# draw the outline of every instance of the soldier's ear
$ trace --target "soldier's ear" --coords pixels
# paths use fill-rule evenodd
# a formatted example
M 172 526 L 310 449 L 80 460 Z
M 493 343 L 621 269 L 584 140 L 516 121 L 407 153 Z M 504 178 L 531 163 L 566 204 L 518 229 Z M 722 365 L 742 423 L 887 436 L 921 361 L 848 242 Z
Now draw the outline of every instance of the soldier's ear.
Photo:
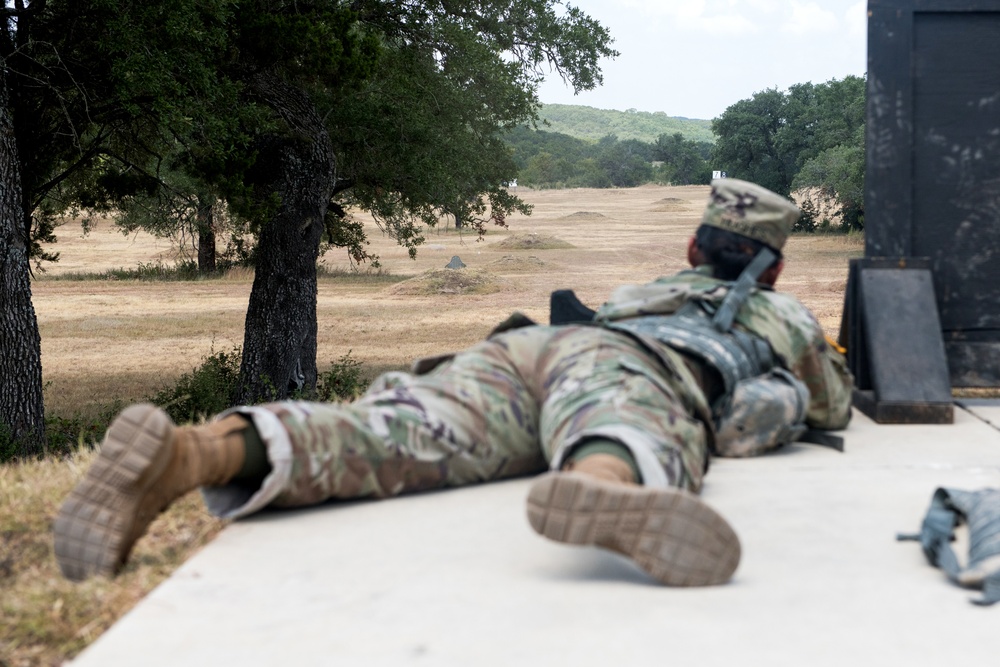
M 688 242 L 687 255 L 687 260 L 692 267 L 697 267 L 705 262 L 704 257 L 697 245 L 695 236 L 691 236 Z
M 758 282 L 771 286 L 774 286 L 780 274 L 784 267 L 784 261 L 782 258 L 774 265 L 763 272 L 760 277 Z

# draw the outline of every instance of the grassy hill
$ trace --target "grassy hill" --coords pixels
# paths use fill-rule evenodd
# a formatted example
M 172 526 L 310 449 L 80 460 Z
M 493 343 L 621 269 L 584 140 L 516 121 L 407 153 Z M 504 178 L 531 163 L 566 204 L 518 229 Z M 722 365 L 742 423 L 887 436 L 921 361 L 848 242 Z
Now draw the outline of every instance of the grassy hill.
M 615 134 L 620 140 L 635 139 L 647 142 L 655 141 L 659 135 L 679 132 L 688 140 L 714 142 L 714 136 L 711 131 L 711 121 L 668 116 L 663 112 L 622 111 L 598 109 L 586 106 L 553 104 L 542 105 L 539 116 L 549 124 L 539 128 L 551 132 L 555 132 L 590 141 L 596 141 L 609 134 Z

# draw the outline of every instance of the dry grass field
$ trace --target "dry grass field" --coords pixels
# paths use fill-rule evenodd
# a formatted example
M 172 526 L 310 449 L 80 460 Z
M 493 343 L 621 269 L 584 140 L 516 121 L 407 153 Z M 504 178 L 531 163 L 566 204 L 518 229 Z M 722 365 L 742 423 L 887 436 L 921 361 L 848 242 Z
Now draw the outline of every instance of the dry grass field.
M 350 350 L 354 359 L 377 366 L 404 366 L 414 357 L 461 348 L 479 339 L 513 310 L 521 310 L 538 321 L 547 321 L 548 294 L 554 289 L 573 287 L 584 302 L 596 307 L 616 285 L 645 281 L 684 268 L 685 245 L 699 218 L 707 188 L 696 186 L 598 190 L 520 191 L 520 195 L 536 207 L 531 217 L 513 216 L 508 230 L 493 228 L 484 240 L 450 229 L 430 229 L 415 261 L 373 226 L 369 238 L 387 273 L 408 282 L 338 277 L 320 279 L 318 302 L 320 369 Z M 240 345 L 252 276 L 241 273 L 219 280 L 193 282 L 67 281 L 49 279 L 67 273 L 135 267 L 138 263 L 173 262 L 171 243 L 141 235 L 125 238 L 106 223 L 84 238 L 76 225 L 68 224 L 58 231 L 60 260 L 32 285 L 41 331 L 47 409 L 53 413 L 86 410 L 111 398 L 134 398 L 164 387 L 212 351 Z M 861 237 L 805 236 L 790 240 L 786 271 L 779 284 L 809 305 L 832 334 L 838 328 L 848 257 L 861 254 Z M 446 285 L 426 285 L 428 272 L 443 268 L 455 254 L 486 283 L 466 293 Z M 347 258 L 333 250 L 322 261 L 332 269 L 349 269 Z
M 371 370 L 406 367 L 412 358 L 460 349 L 483 338 L 491 328 L 517 309 L 540 322 L 547 322 L 549 292 L 572 287 L 584 303 L 596 307 L 618 284 L 643 282 L 685 268 L 685 243 L 697 225 L 708 190 L 706 186 L 675 187 L 648 186 L 633 189 L 540 191 L 520 190 L 519 194 L 535 207 L 532 217 L 512 217 L 509 229 L 492 229 L 483 241 L 453 228 L 430 229 L 415 261 L 371 225 L 371 247 L 381 258 L 384 275 L 344 275 L 346 256 L 333 250 L 322 260 L 333 273 L 320 279 L 318 302 L 320 371 L 347 353 Z M 175 254 L 169 242 L 142 235 L 123 237 L 107 222 L 85 237 L 69 222 L 58 231 L 61 259 L 33 282 L 34 301 L 41 329 L 46 406 L 50 415 L 92 414 L 116 400 L 138 400 L 168 386 L 211 353 L 239 346 L 252 276 L 237 271 L 221 279 L 187 282 L 56 280 L 60 275 L 135 267 L 138 263 L 173 262 Z M 49 526 L 62 498 L 93 454 L 85 451 L 69 459 L 0 466 L 0 666 L 57 665 L 76 654 L 220 529 L 221 523 L 205 515 L 195 497 L 167 512 L 139 545 L 134 560 L 119 579 L 73 584 L 61 580 L 50 549 Z M 849 258 L 863 254 L 860 236 L 817 236 L 792 237 L 786 249 L 786 269 L 777 287 L 793 293 L 814 311 L 829 334 L 837 336 Z M 442 271 L 454 254 L 468 266 L 460 272 Z

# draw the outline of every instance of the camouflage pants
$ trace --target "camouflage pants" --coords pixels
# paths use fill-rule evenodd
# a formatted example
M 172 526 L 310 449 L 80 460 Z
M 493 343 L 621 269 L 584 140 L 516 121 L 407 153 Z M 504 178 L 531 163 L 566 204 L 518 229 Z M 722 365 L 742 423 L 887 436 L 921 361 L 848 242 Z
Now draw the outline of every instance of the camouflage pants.
M 359 400 L 345 404 L 284 402 L 237 410 L 252 419 L 267 448 L 272 471 L 257 490 L 229 486 L 204 489 L 208 509 L 222 516 L 243 516 L 267 506 L 303 506 L 334 498 L 384 497 L 415 491 L 471 484 L 540 472 L 548 467 L 557 468 L 576 444 L 595 436 L 619 442 L 631 450 L 646 485 L 682 487 L 695 492 L 700 488 L 708 456 L 705 426 L 692 416 L 705 400 L 687 369 L 669 350 L 656 357 L 628 336 L 597 327 L 573 326 L 531 326 L 498 334 L 443 363 L 426 374 L 389 373 L 379 378 Z

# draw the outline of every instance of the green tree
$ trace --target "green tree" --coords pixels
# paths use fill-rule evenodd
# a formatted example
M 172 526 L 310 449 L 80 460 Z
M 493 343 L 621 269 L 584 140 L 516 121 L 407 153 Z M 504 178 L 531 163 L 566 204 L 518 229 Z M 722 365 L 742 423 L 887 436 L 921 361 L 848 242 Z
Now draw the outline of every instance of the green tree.
M 9 112 L 17 145 L 8 153 L 23 181 L 19 221 L 6 221 L 3 252 L 51 237 L 50 215 L 64 206 L 109 203 L 167 181 L 162 172 L 174 163 L 199 184 L 198 191 L 224 197 L 233 211 L 252 221 L 257 240 L 255 278 L 248 307 L 238 401 L 250 402 L 316 386 L 316 257 L 323 238 L 344 243 L 364 258 L 361 227 L 343 214 L 350 204 L 363 207 L 412 252 L 421 241 L 420 224 L 433 222 L 441 210 L 463 217 L 478 229 L 528 207 L 501 187 L 517 173 L 501 134 L 538 117 L 537 85 L 551 68 L 578 91 L 600 84 L 599 59 L 616 55 L 606 30 L 579 10 L 554 0 L 486 0 L 477 3 L 311 0 L 302 1 L 160 0 L 138 3 L 121 0 L 18 0 L 8 8 L 0 48 L 11 94 L 1 113 Z M 2 283 L 4 309 L 24 302 L 25 280 Z M 20 372 L 26 391 L 41 413 L 39 373 Z M 31 324 L 20 328 L 14 338 L 37 350 L 37 325 L 31 312 Z M 15 419 L 16 437 L 40 433 Z
M 0 356 L 0 442 L 10 438 L 17 446 L 15 453 L 27 455 L 38 451 L 44 435 L 40 340 L 35 312 L 32 305 L 29 270 L 29 237 L 22 224 L 20 170 L 9 104 L 8 78 L 6 72 L 0 72 L 0 182 L 4 183 L 0 191 L 0 348 L 3 352 Z
M 528 208 L 502 186 L 516 176 L 516 167 L 500 134 L 537 117 L 535 87 L 550 66 L 578 90 L 600 83 L 599 58 L 614 55 L 607 32 L 577 9 L 549 0 L 493 0 L 476 4 L 355 0 L 348 8 L 335 0 L 304 2 L 254 2 L 236 3 L 226 28 L 230 49 L 221 69 L 225 80 L 239 91 L 240 107 L 262 111 L 250 124 L 236 118 L 249 142 L 233 151 L 203 150 L 189 159 L 191 171 L 225 194 L 234 211 L 254 222 L 256 271 L 246 321 L 238 402 L 280 398 L 295 390 L 309 390 L 316 385 L 315 261 L 321 241 L 346 242 L 355 258 L 365 259 L 360 225 L 343 215 L 352 206 L 370 211 L 382 228 L 414 253 L 422 240 L 421 225 L 434 223 L 443 211 L 455 215 L 481 232 L 489 221 L 503 224 L 508 213 Z M 207 116 L 225 130 L 212 136 L 211 148 L 233 134 L 224 108 Z
M 513 150 L 513 159 L 519 171 L 525 169 L 532 158 L 541 153 L 548 153 L 556 159 L 565 161 L 570 164 L 574 164 L 578 161 L 596 154 L 594 143 L 560 133 L 534 129 L 527 126 L 521 126 L 506 134 L 504 140 Z
M 597 158 L 589 157 L 578 161 L 575 166 L 574 175 L 566 185 L 570 187 L 605 188 L 609 188 L 613 185 L 607 171 L 601 167 Z
M 863 145 L 855 143 L 843 144 L 827 149 L 805 163 L 793 182 L 794 189 L 811 189 L 815 194 L 815 198 L 824 204 L 834 207 L 833 214 L 839 216 L 845 230 L 864 230 L 864 174 L 865 158 Z
M 770 89 L 730 106 L 712 125 L 718 137 L 712 159 L 714 167 L 724 169 L 732 176 L 754 181 L 786 196 L 793 189 L 811 187 L 822 202 L 835 205 L 847 228 L 858 229 L 863 228 L 865 81 L 863 77 L 849 76 L 841 80 L 832 80 L 822 84 L 805 83 L 791 86 L 786 94 Z
M 606 173 L 611 184 L 616 187 L 633 187 L 649 181 L 652 175 L 652 168 L 648 157 L 650 145 L 634 140 L 619 141 L 614 135 L 607 135 L 598 144 L 598 152 L 597 162 L 601 169 Z
M 44 28 L 62 60 L 76 49 L 85 55 L 70 61 L 96 65 L 79 76 L 102 94 L 99 101 L 83 87 L 83 103 L 103 109 L 105 105 L 129 122 L 113 125 L 59 182 L 61 202 L 50 191 L 44 197 L 54 205 L 111 206 L 155 195 L 178 211 L 185 205 L 207 256 L 218 198 L 225 197 L 231 211 L 250 221 L 258 242 L 253 253 L 257 266 L 247 317 L 242 397 L 248 402 L 269 396 L 265 387 L 279 387 L 278 397 L 292 388 L 315 385 L 315 264 L 336 179 L 336 158 L 325 120 L 315 100 L 321 97 L 329 104 L 354 90 L 372 73 L 380 37 L 359 28 L 358 14 L 335 0 L 308 2 L 235 2 L 231 0 L 130 3 L 124 0 L 88 0 L 78 3 L 49 1 L 44 21 L 35 26 L 39 35 Z M 79 120 L 88 137 L 103 127 L 92 114 Z M 78 42 L 67 43 L 55 30 L 69 21 Z M 67 157 L 58 151 L 41 172 L 49 172 Z M 34 134 L 45 139 L 45 127 Z M 150 217 L 143 224 L 160 225 Z
M 53 240 L 53 219 L 65 187 L 102 158 L 146 163 L 145 155 L 169 133 L 190 124 L 190 119 L 199 116 L 198 106 L 228 92 L 213 79 L 214 63 L 220 56 L 217 26 L 225 19 L 224 0 L 180 0 L 170 3 L 135 3 L 106 0 L 14 0 L 1 9 L 4 20 L 0 28 L 0 54 L 4 75 L 0 114 L 5 124 L 3 154 L 4 174 L 0 253 L 5 258 L 5 277 L 0 283 L 0 317 L 4 317 L 4 368 L 0 375 L 0 428 L 21 445 L 20 454 L 28 455 L 40 452 L 44 438 L 39 337 L 27 281 L 28 259 L 54 259 L 43 251 L 39 242 Z
M 142 229 L 158 237 L 173 239 L 182 257 L 195 259 L 199 275 L 211 275 L 219 270 L 219 253 L 217 245 L 220 237 L 227 234 L 230 240 L 229 253 L 221 258 L 229 263 L 247 261 L 250 257 L 238 255 L 240 250 L 246 247 L 249 233 L 249 222 L 232 213 L 218 192 L 203 182 L 183 172 L 161 174 L 154 191 L 132 192 L 118 199 L 117 205 L 109 210 L 119 228 L 126 234 Z
M 848 76 L 841 80 L 833 80 L 817 85 L 811 83 L 799 84 L 790 87 L 786 96 L 785 123 L 779 132 L 777 142 L 782 153 L 794 157 L 795 170 L 801 169 L 804 164 L 826 150 L 844 144 L 859 145 L 859 130 L 865 126 L 865 95 L 866 85 L 863 77 Z
M 579 10 L 552 0 L 488 0 L 471 5 L 457 2 L 393 2 L 358 0 L 351 5 L 357 19 L 343 37 L 374 37 L 380 48 L 373 75 L 351 88 L 317 80 L 313 72 L 282 71 L 283 93 L 260 95 L 267 105 L 295 98 L 298 111 L 308 110 L 310 131 L 303 138 L 302 119 L 281 118 L 299 131 L 291 147 L 300 152 L 295 159 L 268 158 L 259 172 L 250 170 L 256 193 L 274 192 L 285 210 L 260 225 L 256 277 L 247 316 L 239 401 L 281 397 L 293 388 L 315 387 L 315 257 L 322 235 L 346 223 L 340 212 L 354 205 L 369 211 L 385 230 L 413 252 L 422 240 L 420 224 L 434 224 L 443 210 L 457 216 L 481 232 L 489 222 L 503 224 L 509 213 L 529 209 L 502 186 L 516 176 L 516 167 L 501 135 L 537 117 L 536 88 L 550 66 L 578 91 L 600 84 L 599 59 L 614 55 L 607 31 Z M 311 209 L 288 207 L 291 195 L 310 191 Z M 319 148 L 323 161 L 296 171 L 303 159 Z M 301 11 L 302 3 L 287 3 L 286 12 Z M 310 42 L 291 36 L 294 45 Z M 272 11 L 270 3 L 256 11 Z M 312 18 L 307 25 L 323 23 Z
M 530 159 L 526 168 L 519 172 L 519 181 L 525 185 L 535 187 L 556 186 L 567 183 L 574 173 L 572 165 L 565 158 L 558 158 L 547 152 L 540 152 Z
M 661 170 L 665 181 L 676 185 L 705 184 L 710 182 L 712 170 L 707 160 L 713 147 L 708 142 L 697 142 L 685 139 L 680 132 L 669 135 L 664 134 L 659 136 L 654 144 L 652 153 L 653 159 L 663 163 Z
M 786 123 L 786 111 L 787 101 L 785 95 L 776 89 L 769 89 L 755 94 L 749 99 L 741 100 L 727 108 L 721 116 L 712 121 L 712 129 L 717 137 L 711 162 L 715 168 L 727 171 L 729 176 L 754 182 L 781 194 L 788 195 L 794 173 L 794 158 L 781 150 L 779 134 Z

